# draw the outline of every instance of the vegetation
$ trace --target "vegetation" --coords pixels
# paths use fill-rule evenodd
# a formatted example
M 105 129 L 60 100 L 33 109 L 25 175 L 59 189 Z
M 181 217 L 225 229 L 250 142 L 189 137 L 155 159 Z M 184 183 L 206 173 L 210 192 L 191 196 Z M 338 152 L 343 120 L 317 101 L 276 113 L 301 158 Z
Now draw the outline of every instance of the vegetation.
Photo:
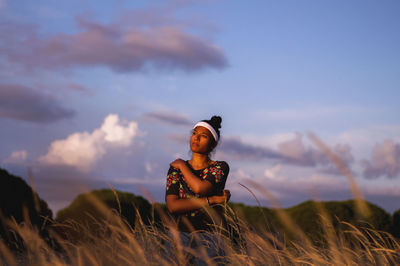
M 133 229 L 119 214 L 103 205 L 101 201 L 97 201 L 91 206 L 101 212 L 102 217 L 107 217 L 107 221 L 102 223 L 103 229 L 97 232 L 86 233 L 86 238 L 78 242 L 72 242 L 52 232 L 52 237 L 57 239 L 60 249 L 55 249 L 46 243 L 35 231 L 23 224 L 17 226 L 13 228 L 22 238 L 26 247 L 26 252 L 18 255 L 13 254 L 4 244 L 0 244 L 0 258 L 9 265 L 147 265 L 187 265 L 193 256 L 200 258 L 208 264 L 214 263 L 201 248 L 182 246 L 177 233 L 172 225 L 165 223 L 171 233 L 161 229 L 152 222 L 146 225 L 138 216 Z M 232 233 L 229 237 L 217 230 L 209 234 L 221 240 L 220 245 L 224 250 L 224 260 L 227 264 L 238 265 L 328 265 L 392 265 L 400 263 L 400 243 L 389 234 L 368 228 L 359 228 L 347 223 L 342 222 L 341 231 L 333 235 L 330 230 L 331 226 L 329 219 L 321 214 L 320 224 L 324 231 L 324 240 L 327 245 L 315 245 L 306 237 L 299 238 L 288 242 L 277 237 L 268 230 L 260 231 L 255 231 L 248 227 L 228 206 L 227 218 L 233 233 L 237 236 L 237 241 L 232 241 Z M 83 232 L 88 229 L 80 223 L 77 227 Z M 282 224 L 291 223 L 294 227 L 294 221 L 290 219 Z M 65 226 L 57 223 L 52 226 Z
M 396 211 L 395 211 L 393 215 L 393 220 L 391 230 L 391 234 L 392 232 L 393 236 L 400 238 L 400 209 Z
M 47 234 L 46 225 L 52 218 L 52 212 L 48 207 L 47 203 L 39 197 L 37 193 L 33 191 L 31 187 L 21 178 L 10 174 L 5 169 L 0 169 L 0 239 L 3 239 L 7 245 L 13 249 L 17 249 L 20 244 L 21 239 L 10 229 L 10 223 L 15 224 L 25 223 L 36 228 L 42 237 L 46 237 Z
M 369 217 L 358 217 L 356 209 L 356 205 L 354 200 L 348 200 L 346 201 L 335 201 L 323 202 L 307 201 L 292 207 L 284 209 L 298 227 L 310 237 L 316 237 L 324 231 L 320 224 L 320 209 L 321 207 L 332 222 L 332 226 L 337 229 L 341 226 L 343 221 L 357 226 L 369 226 L 374 229 L 382 231 L 391 232 L 392 217 L 386 211 L 372 203 L 365 201 L 370 211 Z M 230 207 L 234 210 L 241 219 L 247 223 L 249 227 L 257 231 L 264 230 L 285 230 L 284 226 L 279 220 L 277 216 L 277 210 L 264 207 L 248 206 L 241 203 L 230 203 Z
M 118 214 L 127 223 L 133 228 L 135 227 L 135 222 L 140 216 L 140 220 L 146 224 L 149 224 L 152 216 L 152 207 L 148 201 L 142 197 L 130 193 L 117 191 L 108 189 L 101 189 L 78 195 L 76 199 L 67 207 L 61 210 L 57 213 L 56 222 L 59 224 L 69 224 L 65 227 L 58 227 L 58 231 L 71 240 L 76 240 L 87 237 L 87 234 L 95 234 L 100 232 L 109 219 L 109 215 L 105 216 L 107 213 L 97 206 L 96 209 L 96 204 L 100 203 L 108 209 L 112 210 Z M 85 230 L 81 231 L 83 227 Z
M 195 257 L 200 258 L 208 264 L 213 264 L 202 246 L 196 247 L 183 246 L 175 227 L 168 218 L 163 204 L 151 204 L 145 199 L 126 192 L 103 189 L 79 195 L 69 206 L 58 213 L 54 222 L 33 226 L 28 223 L 18 223 L 12 214 L 2 218 L 2 222 L 8 226 L 8 230 L 19 236 L 23 249 L 16 251 L 9 244 L 5 237 L 0 243 L 0 261 L 7 265 L 179 265 L 186 265 Z M 337 202 L 321 202 L 307 201 L 288 209 L 272 209 L 261 207 L 253 207 L 238 203 L 231 203 L 226 206 L 226 216 L 229 226 L 228 233 L 219 228 L 209 234 L 220 241 L 217 245 L 224 250 L 224 263 L 236 265 L 250 264 L 259 265 L 327 265 L 391 265 L 400 263 L 400 241 L 393 236 L 399 236 L 400 210 L 396 211 L 392 217 L 376 205 L 366 202 L 368 214 L 363 215 L 354 200 Z M 46 228 L 48 235 L 44 236 L 38 228 Z M 43 200 L 43 206 L 47 206 Z

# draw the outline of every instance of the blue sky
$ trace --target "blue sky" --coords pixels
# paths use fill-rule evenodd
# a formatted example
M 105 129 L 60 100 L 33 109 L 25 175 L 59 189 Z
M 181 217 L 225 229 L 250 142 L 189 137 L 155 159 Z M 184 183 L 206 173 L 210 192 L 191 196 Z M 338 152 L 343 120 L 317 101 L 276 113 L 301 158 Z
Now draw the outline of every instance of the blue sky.
M 251 1 L 101 1 L 20 1 L 0 0 L 0 119 L 2 126 L 0 133 L 0 166 L 27 179 L 27 169 L 31 167 L 39 194 L 56 210 L 66 206 L 78 193 L 110 184 L 118 189 L 144 195 L 143 189 L 148 190 L 157 201 L 163 202 L 166 173 L 169 163 L 178 157 L 188 158 L 188 137 L 192 124 L 215 114 L 222 115 L 222 140 L 213 158 L 227 161 L 231 168 L 227 186 L 232 192 L 232 200 L 254 205 L 256 201 L 239 183 L 251 186 L 250 179 L 265 187 L 286 207 L 308 199 L 341 200 L 351 198 L 348 181 L 308 136 L 312 131 L 331 148 L 348 166 L 366 198 L 391 212 L 400 208 L 400 131 L 399 109 L 400 63 L 399 3 L 395 1 Z

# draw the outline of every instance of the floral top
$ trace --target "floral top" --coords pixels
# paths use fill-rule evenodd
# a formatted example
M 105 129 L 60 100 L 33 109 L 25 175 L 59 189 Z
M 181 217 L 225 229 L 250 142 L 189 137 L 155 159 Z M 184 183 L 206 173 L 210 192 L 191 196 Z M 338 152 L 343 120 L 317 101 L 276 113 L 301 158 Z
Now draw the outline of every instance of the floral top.
M 223 161 L 215 161 L 206 168 L 198 170 L 194 170 L 186 160 L 186 163 L 195 176 L 201 179 L 209 181 L 213 186 L 213 190 L 206 196 L 221 195 L 223 191 L 229 171 L 229 165 Z M 170 167 L 167 177 L 166 186 L 166 195 L 178 195 L 178 197 L 183 199 L 187 198 L 200 197 L 199 195 L 194 193 L 186 183 L 180 170 Z M 189 231 L 180 221 L 183 216 L 186 217 L 196 230 L 206 230 L 208 227 L 207 223 L 211 221 L 206 213 L 201 209 L 175 215 L 174 215 L 177 220 L 179 229 L 182 231 Z

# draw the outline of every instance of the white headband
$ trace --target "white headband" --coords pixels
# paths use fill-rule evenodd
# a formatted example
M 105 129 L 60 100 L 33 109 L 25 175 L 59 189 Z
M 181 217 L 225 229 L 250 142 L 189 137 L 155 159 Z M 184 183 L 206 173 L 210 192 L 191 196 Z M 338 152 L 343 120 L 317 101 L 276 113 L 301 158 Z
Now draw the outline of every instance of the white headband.
M 211 133 L 216 141 L 218 142 L 218 136 L 215 130 L 211 125 L 206 122 L 200 121 L 202 122 L 198 122 L 193 128 L 193 129 L 197 127 L 197 126 L 201 126 L 207 128 Z

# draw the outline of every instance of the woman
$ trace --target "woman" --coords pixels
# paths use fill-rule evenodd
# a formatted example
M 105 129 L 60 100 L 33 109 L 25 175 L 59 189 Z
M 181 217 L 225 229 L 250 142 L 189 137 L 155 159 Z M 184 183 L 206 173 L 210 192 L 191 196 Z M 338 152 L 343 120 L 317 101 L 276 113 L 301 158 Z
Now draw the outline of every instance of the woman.
M 218 143 L 220 136 L 219 127 L 220 129 L 222 119 L 218 116 L 214 116 L 209 120 L 204 120 L 196 124 L 193 128 L 192 135 L 190 139 L 190 148 L 192 152 L 192 158 L 188 161 L 177 159 L 171 163 L 167 178 L 166 197 L 166 204 L 169 212 L 173 214 L 177 220 L 179 230 L 185 232 L 190 232 L 194 230 L 211 230 L 210 225 L 215 217 L 211 217 L 202 207 L 211 206 L 215 206 L 213 209 L 222 218 L 221 208 L 215 205 L 226 202 L 230 197 L 229 191 L 224 190 L 225 184 L 229 171 L 229 167 L 227 163 L 223 161 L 212 161 L 209 154 L 214 150 Z M 183 219 L 187 219 L 186 223 Z
M 230 200 L 230 191 L 224 189 L 229 170 L 229 165 L 223 161 L 214 161 L 210 159 L 210 154 L 216 147 L 220 138 L 220 131 L 222 119 L 218 116 L 214 116 L 209 120 L 204 120 L 198 123 L 194 126 L 190 140 L 190 148 L 192 152 L 192 156 L 191 160 L 185 161 L 181 159 L 177 159 L 170 164 L 170 168 L 168 172 L 166 188 L 166 203 L 168 210 L 175 217 L 180 235 L 182 244 L 194 248 L 199 245 L 205 246 L 209 257 L 214 258 L 223 256 L 223 251 L 220 245 L 217 245 L 218 239 L 217 235 L 201 232 L 227 228 L 223 212 L 224 208 L 220 205 Z M 200 243 L 194 242 L 192 233 L 195 231 L 198 239 L 200 239 Z M 212 207 L 207 211 L 206 207 Z

